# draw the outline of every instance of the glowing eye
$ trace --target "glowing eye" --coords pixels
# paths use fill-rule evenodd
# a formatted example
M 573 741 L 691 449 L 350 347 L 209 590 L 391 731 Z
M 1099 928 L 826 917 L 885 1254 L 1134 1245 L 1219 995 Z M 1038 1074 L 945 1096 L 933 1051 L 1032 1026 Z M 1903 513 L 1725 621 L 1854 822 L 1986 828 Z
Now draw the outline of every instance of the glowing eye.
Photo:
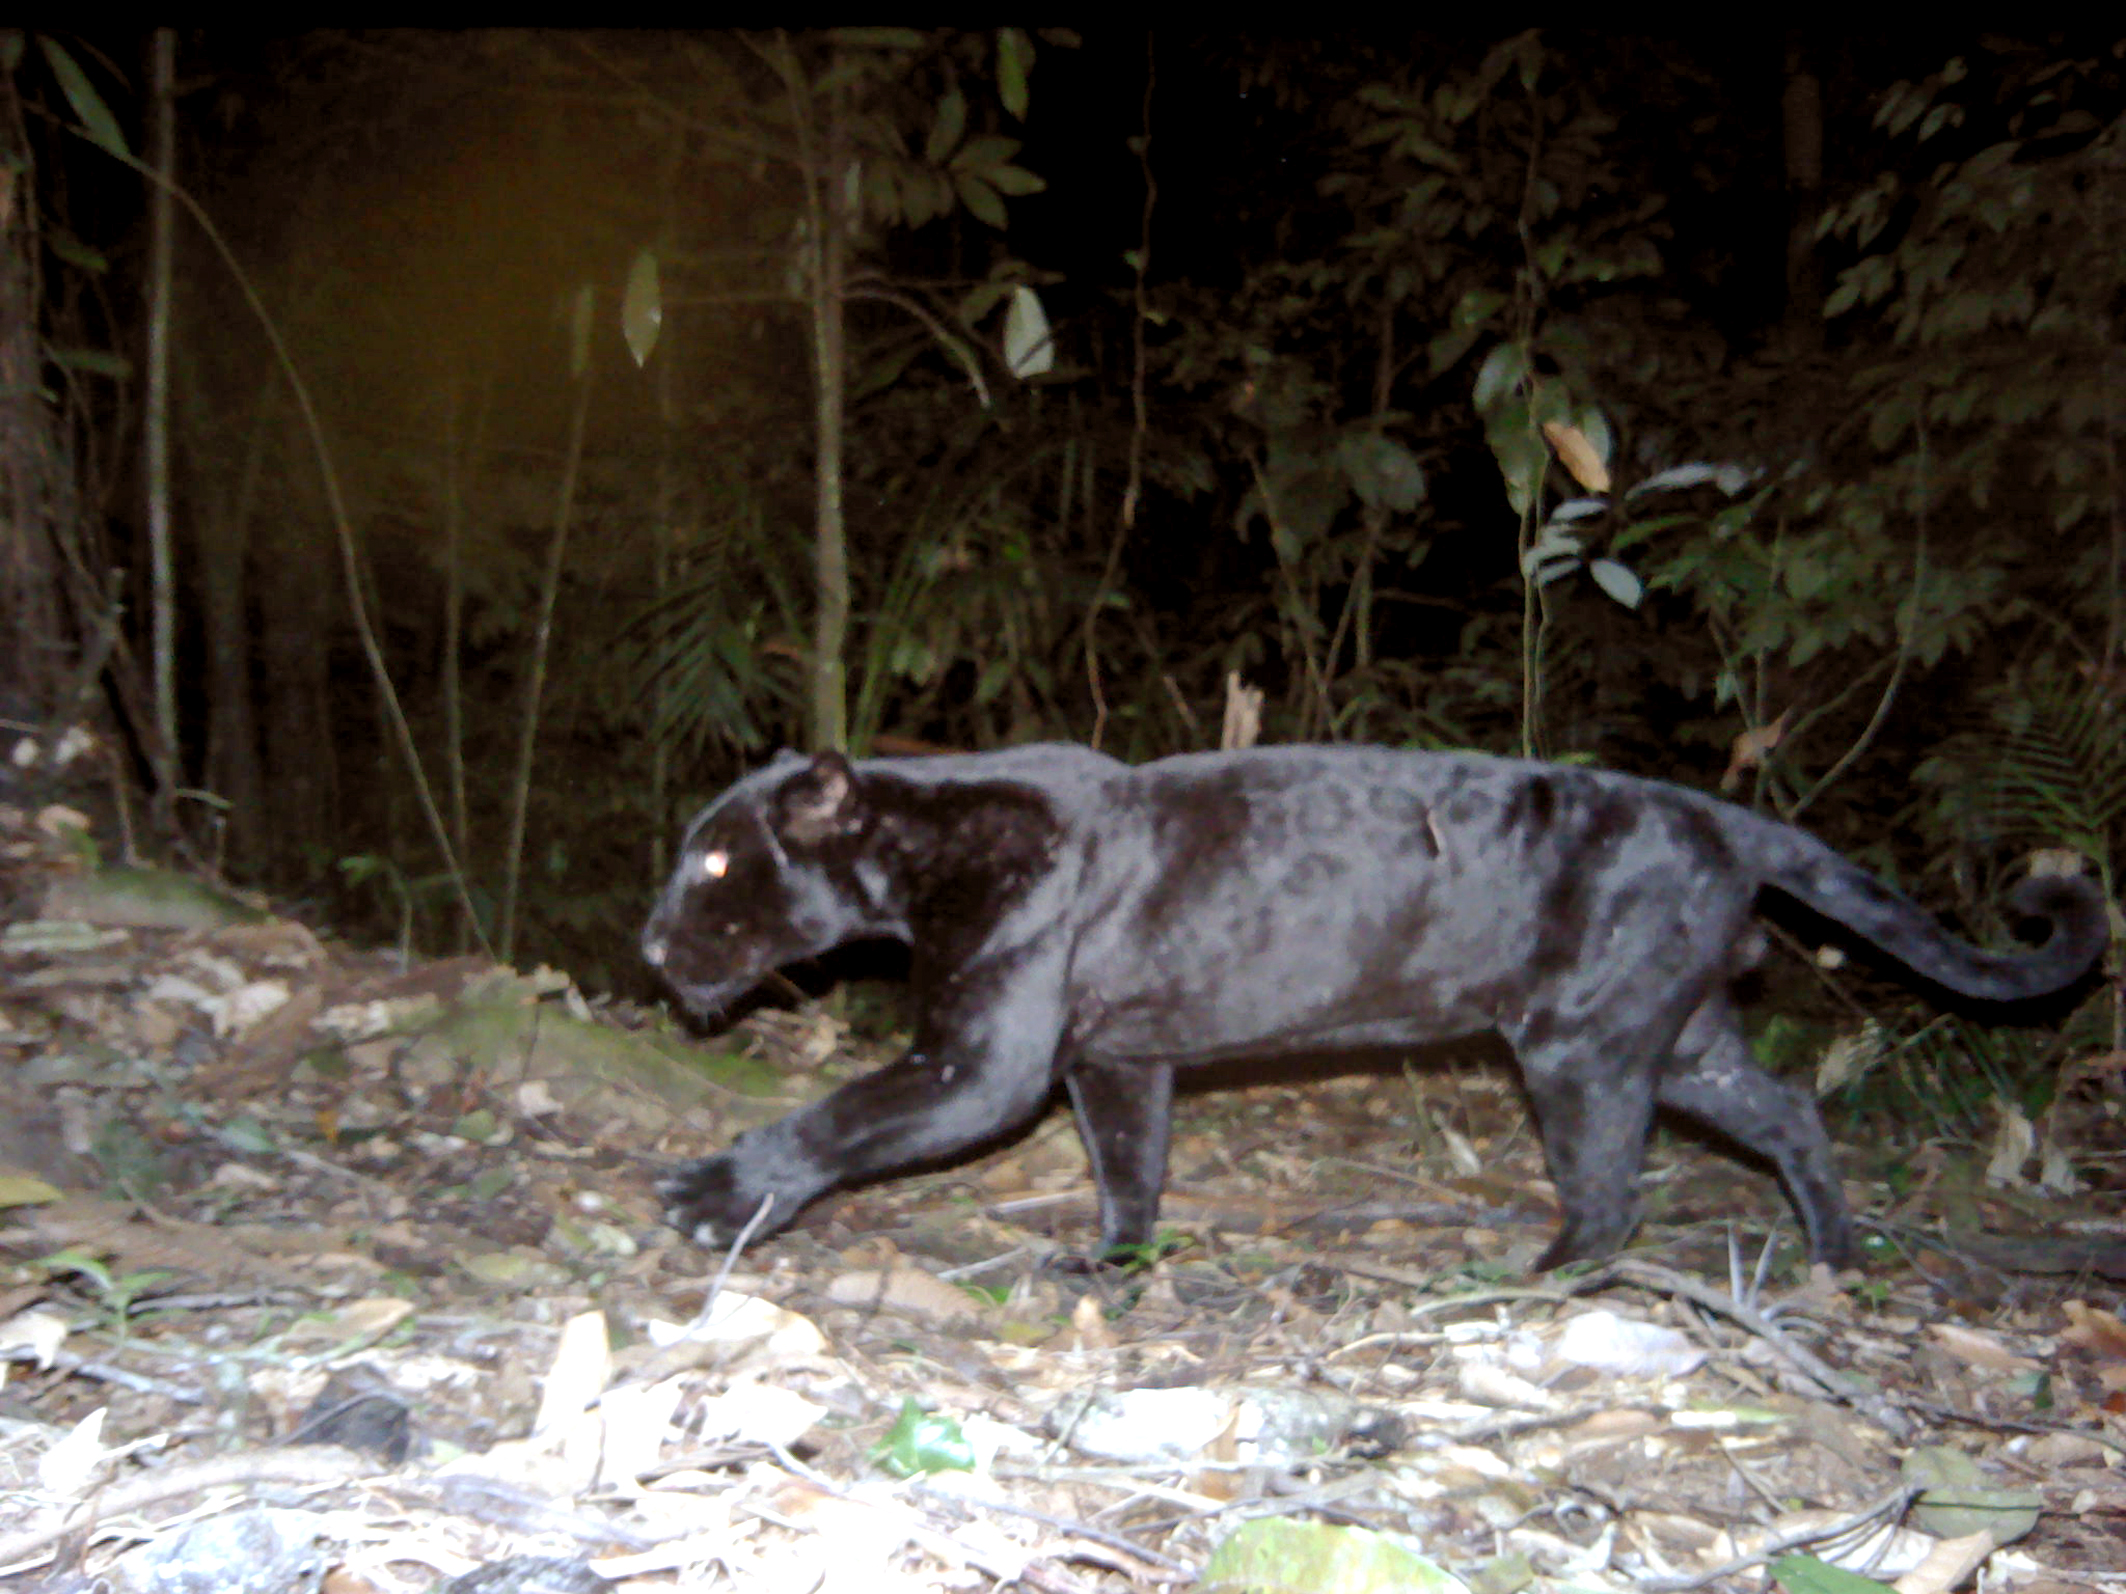
M 700 877 L 705 880 L 720 879 L 727 873 L 730 862 L 729 854 L 721 849 L 707 851 L 698 858 L 697 867 Z

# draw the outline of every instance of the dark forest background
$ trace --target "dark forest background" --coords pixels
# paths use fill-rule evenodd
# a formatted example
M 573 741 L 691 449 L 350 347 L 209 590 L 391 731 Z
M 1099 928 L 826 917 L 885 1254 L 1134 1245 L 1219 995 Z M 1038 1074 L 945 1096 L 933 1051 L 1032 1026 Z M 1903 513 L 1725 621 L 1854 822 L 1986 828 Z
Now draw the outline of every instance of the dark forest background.
M 1359 740 L 1576 758 L 1680 781 L 1804 822 L 1974 934 L 2031 847 L 2076 848 L 2114 880 L 2126 794 L 2126 510 L 2120 481 L 2126 253 L 2126 61 L 2112 39 L 1749 32 L 1667 39 L 1555 33 L 1508 38 L 871 29 L 823 34 L 192 32 L 150 37 L 0 34 L 0 525 L 8 722 L 46 745 L 79 720 L 109 748 L 101 780 L 140 799 L 136 844 L 265 888 L 360 936 L 560 962 L 592 988 L 637 988 L 633 935 L 685 814 L 776 745 L 971 749 L 1068 736 L 1134 759 L 1219 744 L 1231 702 L 1258 690 L 1263 740 Z M 167 169 L 180 197 L 161 223 L 146 168 Z

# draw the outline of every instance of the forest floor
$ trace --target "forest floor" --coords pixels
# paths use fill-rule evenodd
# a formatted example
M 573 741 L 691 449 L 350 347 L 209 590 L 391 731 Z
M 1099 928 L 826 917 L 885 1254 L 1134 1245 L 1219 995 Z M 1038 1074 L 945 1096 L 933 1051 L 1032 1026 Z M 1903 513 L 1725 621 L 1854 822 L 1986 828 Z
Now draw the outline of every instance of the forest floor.
M 1528 1275 L 1556 1214 L 1511 1070 L 1476 1053 L 1422 1068 L 1262 1073 L 1208 1082 L 1178 1104 L 1163 1258 L 1135 1272 L 1074 1270 L 1097 1226 L 1085 1161 L 1063 1111 L 981 1160 L 840 1195 L 736 1259 L 710 1254 L 659 1223 L 653 1176 L 881 1060 L 826 1004 L 757 1013 L 729 1035 L 692 1041 L 659 1014 L 588 1002 L 560 975 L 348 949 L 268 910 L 142 872 L 93 871 L 64 814 L 0 811 L 0 1589 L 504 1591 L 674 1587 L 788 1591 L 1236 1589 L 1720 1590 L 1839 1587 L 1808 1555 L 1903 1589 L 2126 1590 L 2126 1152 L 2117 1075 L 2093 1068 L 2050 1124 L 2082 1187 L 2058 1196 L 2018 1181 L 2020 1159 L 1872 1134 L 1840 1154 L 1871 1248 L 1862 1272 L 1808 1270 L 1773 1181 L 1705 1145 L 1663 1134 L 1649 1159 L 1646 1225 L 1626 1258 L 1576 1277 Z

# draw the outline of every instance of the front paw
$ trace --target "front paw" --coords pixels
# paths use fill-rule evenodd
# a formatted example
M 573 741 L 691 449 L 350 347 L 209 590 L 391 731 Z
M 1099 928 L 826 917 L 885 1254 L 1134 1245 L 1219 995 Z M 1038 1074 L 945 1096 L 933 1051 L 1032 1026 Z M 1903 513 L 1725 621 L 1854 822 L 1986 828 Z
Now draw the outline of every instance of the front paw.
M 753 1188 L 742 1172 L 737 1149 L 688 1163 L 658 1183 L 667 1221 L 705 1247 L 725 1248 L 750 1228 L 749 1239 L 757 1239 L 779 1227 L 793 1214 L 777 1210 L 782 1204 L 771 1191 Z
M 668 1221 L 705 1247 L 726 1248 L 744 1234 L 749 1243 L 775 1233 L 793 1221 L 806 1204 L 832 1186 L 833 1179 L 800 1149 L 777 1123 L 742 1135 L 720 1154 L 687 1163 L 659 1183 Z

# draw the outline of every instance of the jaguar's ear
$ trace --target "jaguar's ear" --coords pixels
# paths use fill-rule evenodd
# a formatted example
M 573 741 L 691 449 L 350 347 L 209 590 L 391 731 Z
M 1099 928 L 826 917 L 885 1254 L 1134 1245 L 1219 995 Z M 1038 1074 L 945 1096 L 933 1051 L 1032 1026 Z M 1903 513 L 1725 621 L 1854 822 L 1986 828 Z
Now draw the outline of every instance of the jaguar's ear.
M 829 749 L 814 756 L 803 769 L 792 775 L 777 793 L 777 803 L 788 838 L 803 844 L 815 844 L 831 837 L 854 832 L 861 820 L 863 804 L 855 773 L 845 756 Z

